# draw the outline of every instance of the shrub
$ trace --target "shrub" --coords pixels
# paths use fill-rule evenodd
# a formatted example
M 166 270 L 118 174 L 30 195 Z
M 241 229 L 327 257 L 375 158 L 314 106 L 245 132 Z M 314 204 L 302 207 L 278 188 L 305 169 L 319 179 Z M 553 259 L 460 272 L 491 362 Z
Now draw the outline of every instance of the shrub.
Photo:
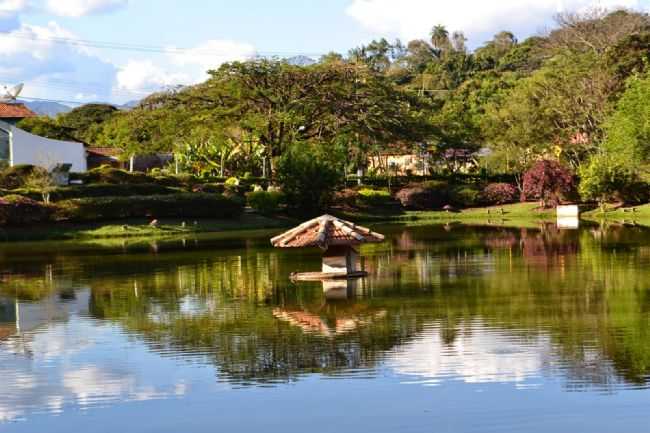
M 246 197 L 249 205 L 255 210 L 263 214 L 272 214 L 278 212 L 280 206 L 284 201 L 285 197 L 283 193 L 279 192 L 253 191 L 255 192 L 249 192 Z
M 522 201 L 531 200 L 541 200 L 543 208 L 557 205 L 575 191 L 575 184 L 574 179 L 571 173 L 557 161 L 549 160 L 539 160 L 524 175 L 523 182 Z
M 460 207 L 465 207 L 463 208 L 478 206 L 480 197 L 480 191 L 474 186 L 468 186 L 459 186 L 454 188 L 450 190 L 450 196 L 449 196 L 451 204 Z
M 0 188 L 8 189 L 10 190 L 23 187 L 30 176 L 37 174 L 48 174 L 45 169 L 31 165 L 19 165 L 6 168 L 0 172 Z
M 483 191 L 480 199 L 483 204 L 490 205 L 500 205 L 512 203 L 517 201 L 518 191 L 514 185 L 507 183 L 491 183 L 486 186 Z
M 286 196 L 287 204 L 294 209 L 306 214 L 311 214 L 327 207 L 331 202 L 333 193 L 343 181 L 341 171 L 336 169 L 332 164 L 307 152 L 291 152 L 285 154 L 279 159 L 277 169 L 277 180 Z
M 226 187 L 235 187 L 240 185 L 240 180 L 235 177 L 229 177 L 225 182 Z
M 85 173 L 77 174 L 74 177 L 81 180 L 87 184 L 95 183 L 114 184 L 128 184 L 149 183 L 153 183 L 156 179 L 143 173 L 137 172 L 130 172 L 123 170 L 110 167 L 98 167 L 100 168 L 93 169 Z
M 375 207 L 379 207 L 388 205 L 392 200 L 390 192 L 383 190 L 379 190 L 364 188 L 359 190 L 356 197 L 359 204 L 363 206 Z
M 241 203 L 216 194 L 189 193 L 149 196 L 117 197 L 87 198 L 59 202 L 58 217 L 75 221 L 90 221 L 106 219 L 115 219 L 145 217 L 154 218 L 173 217 L 186 218 L 229 218 L 239 215 L 243 209 Z
M 224 184 L 214 183 L 208 183 L 204 184 L 195 185 L 192 189 L 193 192 L 207 193 L 216 194 L 223 194 L 226 190 Z
M 404 208 L 416 210 L 428 210 L 437 208 L 441 208 L 447 204 L 450 196 L 449 191 L 449 187 L 447 183 L 442 181 L 429 181 L 421 184 L 414 184 L 400 190 L 396 195 L 396 199 L 399 200 Z
M 51 219 L 54 210 L 52 207 L 26 197 L 15 195 L 11 195 L 0 198 L 0 225 L 25 225 L 47 221 Z
M 639 183 L 634 181 L 634 176 L 632 172 L 624 161 L 607 155 L 599 155 L 592 158 L 588 164 L 582 168 L 580 173 L 581 179 L 579 190 L 583 199 L 588 201 L 593 200 L 599 202 L 602 208 L 608 201 L 615 200 L 624 200 L 624 194 L 633 195 L 632 192 L 635 188 L 634 185 Z
M 121 197 L 155 195 L 176 194 L 183 191 L 176 188 L 171 188 L 156 184 L 91 184 L 85 185 L 58 187 L 49 190 L 50 200 L 57 201 L 81 198 L 104 197 Z M 41 190 L 25 189 L 14 190 L 15 193 L 35 199 L 39 199 Z

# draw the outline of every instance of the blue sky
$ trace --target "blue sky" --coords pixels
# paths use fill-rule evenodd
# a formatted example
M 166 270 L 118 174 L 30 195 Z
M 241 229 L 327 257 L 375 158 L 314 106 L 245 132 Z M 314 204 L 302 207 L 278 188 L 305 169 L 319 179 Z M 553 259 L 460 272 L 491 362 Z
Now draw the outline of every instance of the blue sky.
M 249 58 L 257 53 L 269 53 L 317 55 L 332 50 L 344 53 L 350 48 L 380 36 L 407 40 L 426 37 L 431 26 L 442 22 L 451 30 L 464 30 L 472 46 L 478 46 L 498 30 L 509 29 L 521 38 L 541 32 L 551 24 L 553 15 L 563 9 L 581 9 L 596 5 L 607 7 L 622 6 L 645 9 L 650 5 L 650 0 L 396 0 L 0 0 L 0 83 L 26 82 L 24 95 L 39 98 L 82 102 L 98 100 L 119 103 L 139 98 L 156 89 L 175 84 L 191 84 L 205 79 L 205 71 L 225 61 Z

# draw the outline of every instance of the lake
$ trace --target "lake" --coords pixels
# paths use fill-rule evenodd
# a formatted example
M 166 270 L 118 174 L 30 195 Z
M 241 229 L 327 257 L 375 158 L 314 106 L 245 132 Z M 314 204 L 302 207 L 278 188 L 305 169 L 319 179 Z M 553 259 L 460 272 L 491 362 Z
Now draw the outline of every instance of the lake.
M 290 282 L 290 272 L 320 270 L 320 251 L 271 249 L 268 241 L 274 231 L 149 242 L 57 243 L 9 244 L 0 247 L 0 432 L 380 432 L 648 432 L 650 423 L 650 230 L 638 227 L 584 226 L 577 230 L 560 230 L 550 223 L 526 228 L 447 226 L 374 227 L 387 235 L 387 243 L 362 247 L 363 266 L 370 276 L 356 282 L 334 284 Z

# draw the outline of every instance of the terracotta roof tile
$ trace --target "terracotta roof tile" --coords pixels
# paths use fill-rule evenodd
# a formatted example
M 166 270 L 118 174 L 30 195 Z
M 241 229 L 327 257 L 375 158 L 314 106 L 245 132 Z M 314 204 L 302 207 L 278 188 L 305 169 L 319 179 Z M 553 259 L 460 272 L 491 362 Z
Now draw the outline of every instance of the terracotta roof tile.
M 326 249 L 331 246 L 345 246 L 358 245 L 364 243 L 376 243 L 384 241 L 384 236 L 378 233 L 373 232 L 365 227 L 358 226 L 350 222 L 339 219 L 329 215 L 325 215 L 318 218 L 308 221 L 293 229 L 272 239 L 271 242 L 274 247 L 285 248 L 316 247 Z
M 0 103 L 0 119 L 5 118 L 21 118 L 36 117 L 36 114 L 28 108 L 22 103 Z
M 122 150 L 118 148 L 102 147 L 89 147 L 85 150 L 88 152 L 93 154 L 102 156 L 115 157 L 119 156 L 122 152 Z

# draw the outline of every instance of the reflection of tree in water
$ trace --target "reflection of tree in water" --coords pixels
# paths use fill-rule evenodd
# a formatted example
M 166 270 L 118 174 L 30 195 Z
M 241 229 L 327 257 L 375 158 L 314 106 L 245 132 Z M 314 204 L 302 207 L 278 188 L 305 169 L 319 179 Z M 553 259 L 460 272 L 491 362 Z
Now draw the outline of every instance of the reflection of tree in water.
M 560 263 L 563 264 L 563 260 L 569 256 L 574 256 L 578 253 L 579 247 L 579 232 L 572 230 L 560 230 L 554 225 L 548 224 L 541 230 L 521 229 L 521 238 L 522 254 L 527 263 L 537 266 L 546 267 Z
M 574 231 L 469 228 L 465 227 L 442 233 L 443 229 L 409 229 L 388 247 L 364 248 L 366 267 L 372 274 L 359 290 L 357 297 L 337 302 L 327 301 L 318 286 L 294 286 L 286 280 L 291 272 L 312 267 L 319 257 L 283 256 L 284 253 L 254 246 L 209 252 L 144 256 L 86 257 L 82 255 L 56 257 L 53 280 L 72 274 L 91 285 L 90 311 L 94 317 L 113 321 L 163 355 L 186 356 L 212 362 L 221 378 L 242 384 L 292 380 L 309 373 L 335 374 L 375 368 L 387 354 L 412 341 L 433 325 L 438 330 L 442 343 L 449 347 L 474 328 L 460 325 L 478 320 L 523 342 L 541 335 L 550 337 L 572 387 L 585 382 L 603 385 L 621 380 L 642 385 L 650 372 L 650 298 L 647 286 L 648 270 L 630 265 L 644 260 L 642 245 L 648 233 L 616 234 L 617 255 L 612 254 L 610 240 L 594 237 L 590 230 Z M 17 289 L 46 281 L 42 264 L 38 272 L 24 273 L 13 283 Z M 545 265 L 543 271 L 536 269 L 538 263 Z M 572 256 L 581 260 L 564 260 Z

